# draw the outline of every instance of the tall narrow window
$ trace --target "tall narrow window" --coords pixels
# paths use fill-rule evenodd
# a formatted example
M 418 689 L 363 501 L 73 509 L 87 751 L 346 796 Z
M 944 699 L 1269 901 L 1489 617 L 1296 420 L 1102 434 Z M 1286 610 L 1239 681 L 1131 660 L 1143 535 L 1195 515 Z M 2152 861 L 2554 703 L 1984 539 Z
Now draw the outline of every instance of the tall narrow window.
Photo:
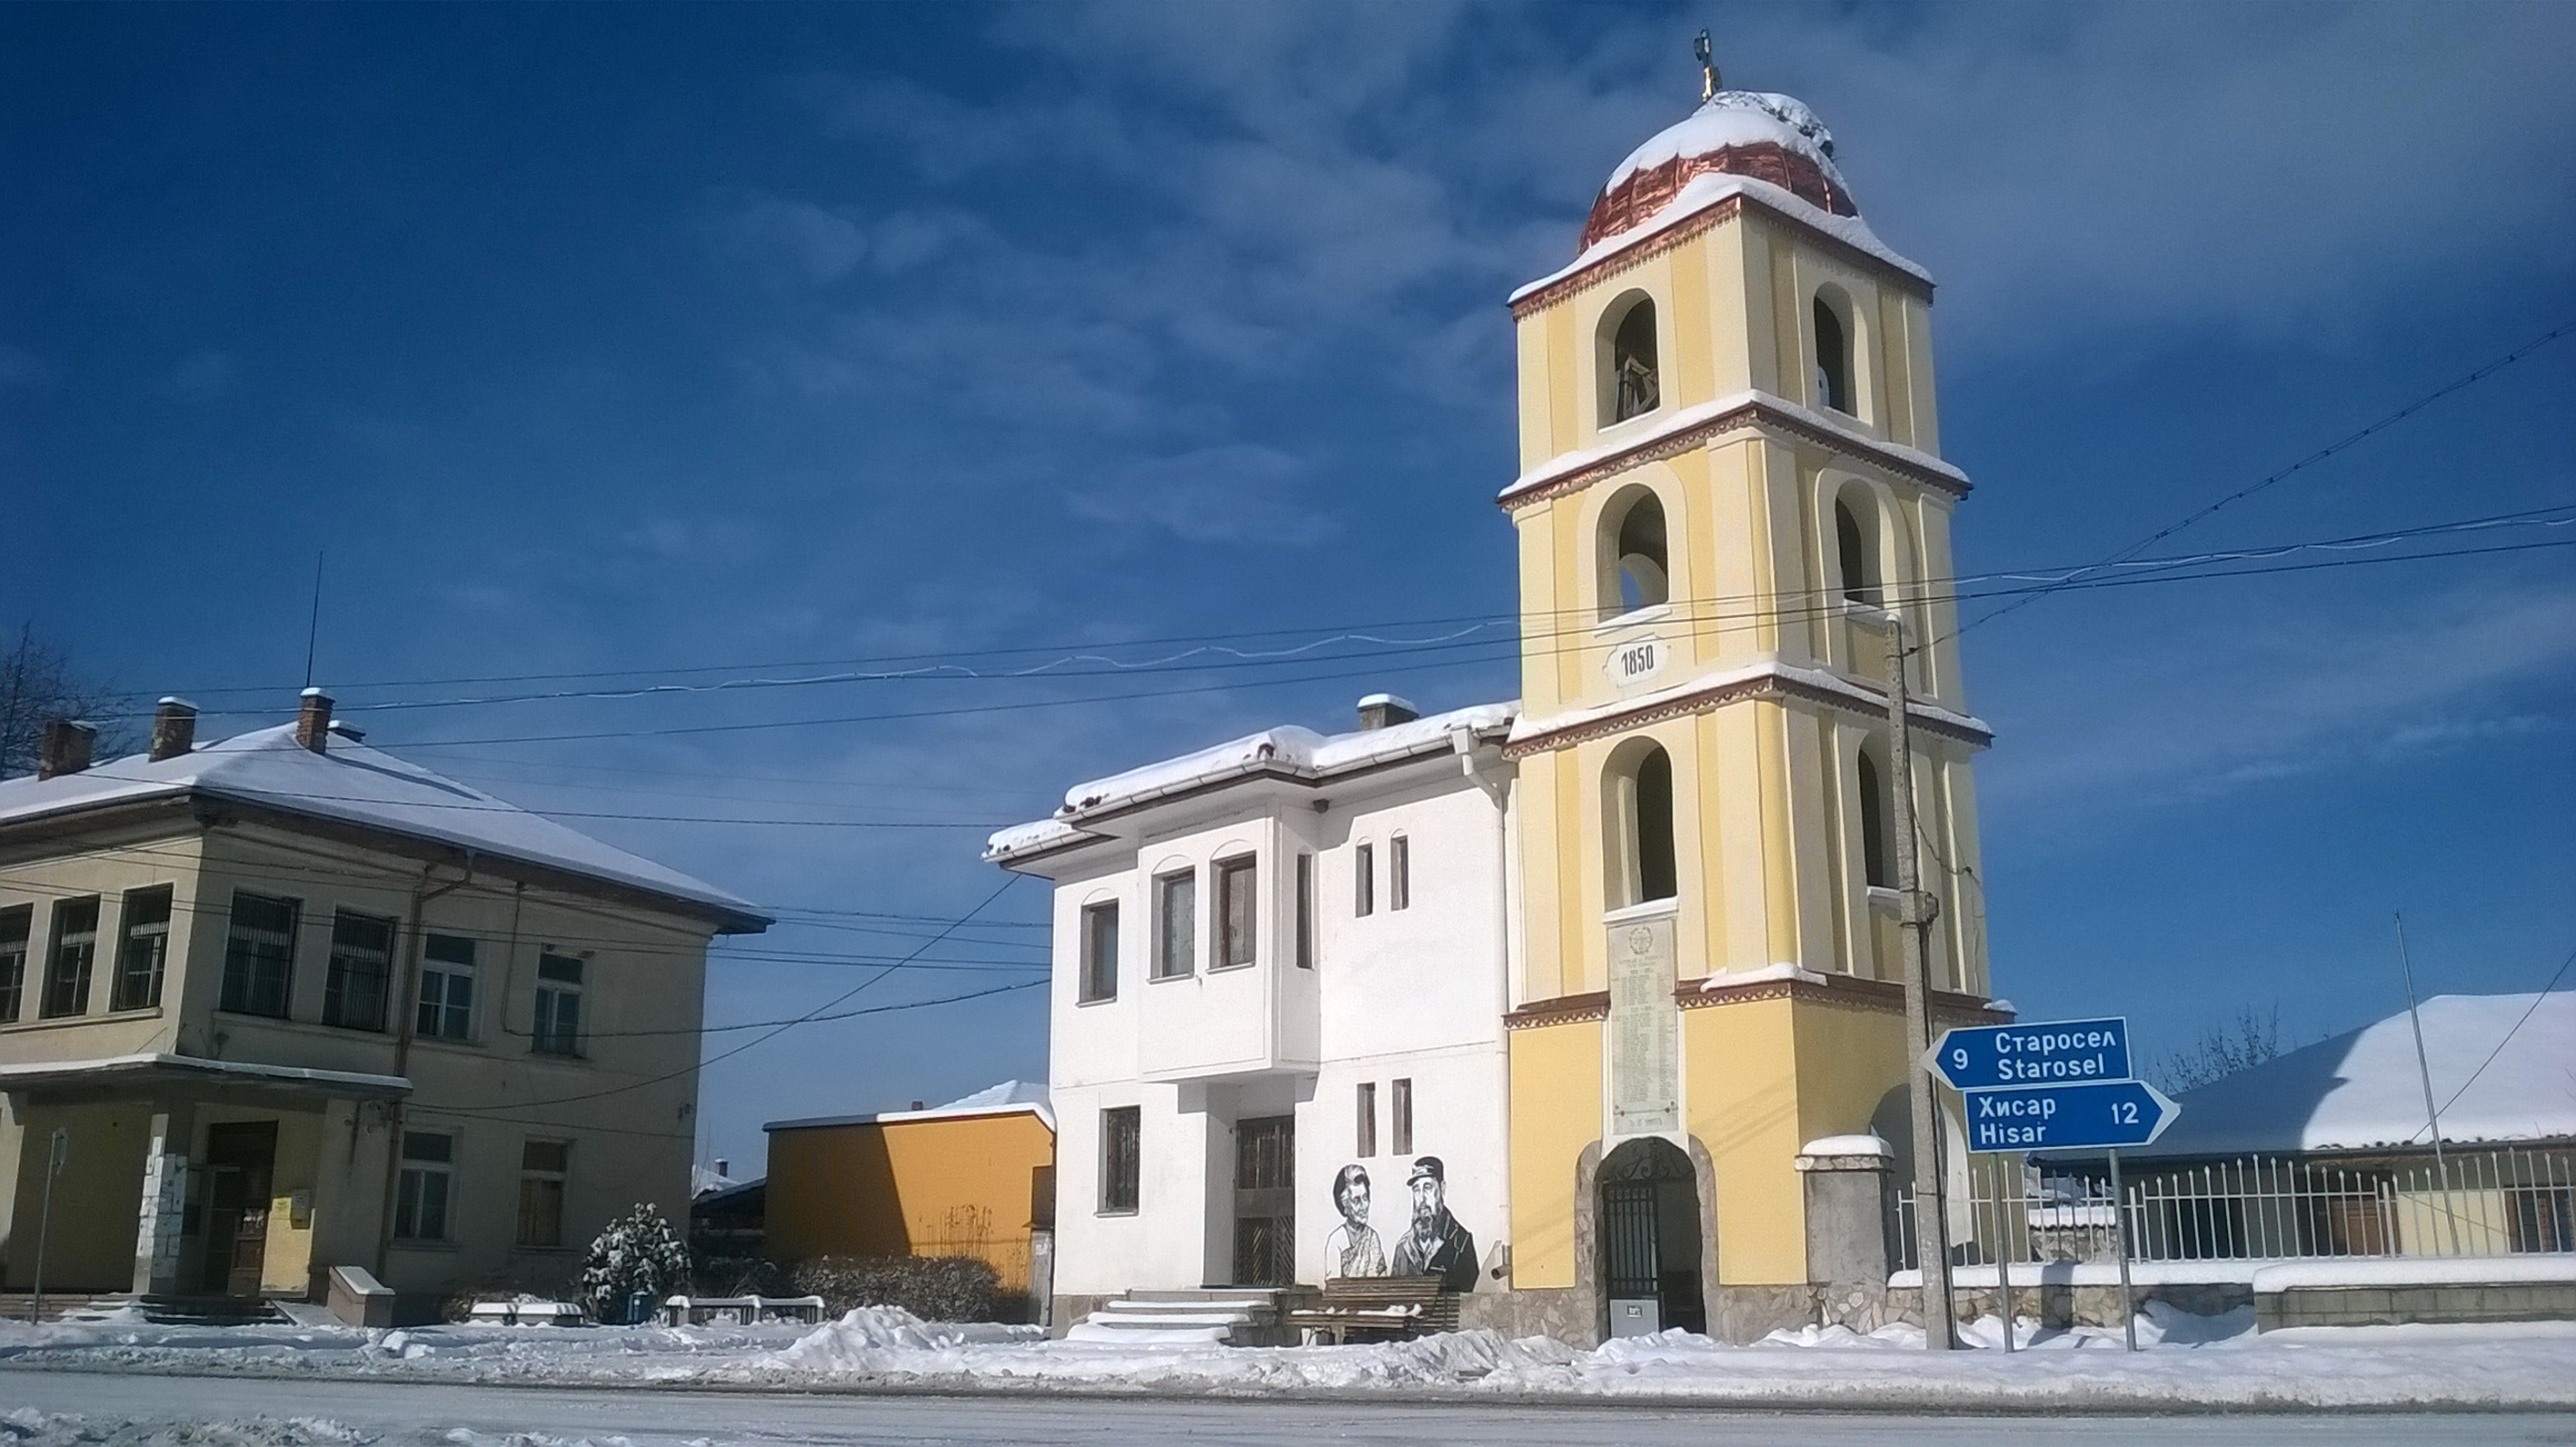
M 1848 331 L 1836 307 L 1820 293 L 1812 304 L 1816 347 L 1814 389 L 1816 399 L 1825 406 L 1847 414 L 1854 413 L 1850 345 Z
M 1256 862 L 1251 856 L 1219 861 L 1215 867 L 1218 910 L 1216 967 L 1253 965 L 1257 957 L 1258 898 Z
M 395 1212 L 394 1235 L 399 1238 L 427 1241 L 449 1241 L 449 1214 L 456 1139 L 452 1134 L 405 1131 L 402 1137 Z
M 563 1247 L 564 1200 L 568 1175 L 569 1143 L 531 1139 L 523 1142 L 516 1243 L 520 1248 L 547 1249 Z
M 1368 916 L 1374 912 L 1374 850 L 1372 844 L 1364 842 L 1354 846 L 1355 873 L 1354 884 L 1354 916 Z
M 1311 853 L 1299 853 L 1296 858 L 1295 875 L 1295 963 L 1297 968 L 1310 969 L 1314 967 L 1315 926 L 1314 857 Z
M 288 1014 L 295 938 L 300 907 L 297 901 L 236 891 L 231 910 L 219 1007 L 228 1011 L 285 1018 Z
M 1389 844 L 1389 874 L 1388 889 L 1390 909 L 1400 911 L 1408 908 L 1410 901 L 1409 868 L 1409 838 L 1401 833 L 1391 837 Z
M 0 1024 L 19 1020 L 23 1005 L 33 908 L 30 904 L 0 910 Z
M 1119 914 L 1116 900 L 1085 905 L 1081 912 L 1081 951 L 1078 999 L 1084 1003 L 1115 999 L 1117 992 L 1119 938 Z
M 1141 1123 L 1139 1106 L 1109 1108 L 1101 1112 L 1102 1150 L 1100 1208 L 1103 1212 L 1134 1212 L 1139 1208 L 1141 1172 Z
M 1857 799 L 1865 882 L 1873 887 L 1894 887 L 1894 873 L 1889 857 L 1886 820 L 1888 802 L 1877 764 L 1866 752 L 1857 758 Z
M 330 954 L 327 965 L 322 1016 L 325 1025 L 380 1032 L 386 1025 L 387 1004 L 396 924 L 393 920 L 342 910 L 335 913 Z
M 476 972 L 476 942 L 470 937 L 432 933 L 422 941 L 422 970 L 415 1031 L 423 1037 L 467 1042 L 473 1038 L 473 1012 Z
M 1413 1083 L 1410 1078 L 1399 1078 L 1392 1081 L 1391 1102 L 1391 1120 L 1392 1152 L 1397 1155 L 1408 1155 L 1414 1151 L 1415 1128 Z
M 1879 607 L 1878 574 L 1869 532 L 1847 500 L 1837 499 L 1834 509 L 1838 562 L 1841 574 L 1843 596 L 1850 601 Z
M 1603 551 L 1600 607 L 1603 618 L 1615 617 L 1669 602 L 1670 592 L 1666 514 L 1655 493 L 1641 488 L 1603 514 Z
M 1617 851 L 1607 862 L 1608 906 L 1615 909 L 1676 896 L 1678 877 L 1674 832 L 1673 778 L 1669 755 L 1649 740 L 1632 740 L 1614 754 L 1603 781 L 1607 834 Z
M 1182 870 L 1156 877 L 1154 883 L 1156 903 L 1154 973 L 1156 980 L 1189 976 L 1195 968 L 1196 920 L 1196 871 Z
M 1651 412 L 1660 404 L 1660 390 L 1654 303 L 1641 295 L 1620 314 L 1610 340 L 1610 404 L 1608 422 L 1624 421 Z
M 53 1018 L 83 1014 L 87 1010 L 96 951 L 100 901 L 96 896 L 58 901 L 52 911 L 52 936 L 40 1009 L 42 1017 Z
M 541 951 L 538 962 L 534 1020 L 532 1028 L 532 1050 L 536 1053 L 570 1057 L 580 1055 L 584 965 L 583 960 Z
M 1378 1124 L 1377 1089 L 1375 1082 L 1363 1082 L 1356 1086 L 1356 1115 L 1355 1156 L 1364 1159 L 1377 1155 L 1377 1128 Z
M 120 914 L 121 937 L 110 1008 L 117 1011 L 156 1008 L 160 1003 L 165 972 L 173 892 L 169 886 L 127 892 L 123 899 Z

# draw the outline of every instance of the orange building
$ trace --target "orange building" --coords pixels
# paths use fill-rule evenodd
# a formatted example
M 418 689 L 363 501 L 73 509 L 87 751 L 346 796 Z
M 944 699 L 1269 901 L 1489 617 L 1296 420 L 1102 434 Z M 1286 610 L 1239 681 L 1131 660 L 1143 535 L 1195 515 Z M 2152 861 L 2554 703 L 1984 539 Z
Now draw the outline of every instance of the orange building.
M 1003 1296 L 1045 1301 L 1052 1272 L 1055 1124 L 1044 1085 L 1011 1080 L 937 1108 L 769 1122 L 766 1221 L 768 1253 L 773 1260 L 796 1261 L 822 1257 L 967 1256 L 987 1260 L 999 1274 Z

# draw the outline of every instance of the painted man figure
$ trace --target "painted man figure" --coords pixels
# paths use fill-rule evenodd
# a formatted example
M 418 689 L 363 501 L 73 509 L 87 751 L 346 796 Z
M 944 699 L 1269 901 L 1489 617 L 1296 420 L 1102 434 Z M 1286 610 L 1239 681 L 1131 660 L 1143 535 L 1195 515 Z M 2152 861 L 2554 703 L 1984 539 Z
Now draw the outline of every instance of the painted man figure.
M 1371 1185 L 1366 1169 L 1354 1163 L 1340 1170 L 1333 1187 L 1333 1202 L 1344 1223 L 1332 1231 L 1327 1240 L 1327 1260 L 1335 1277 L 1371 1277 L 1388 1275 L 1388 1268 L 1380 1237 L 1368 1223 L 1371 1212 Z
M 1438 1275 L 1444 1290 L 1461 1292 L 1473 1289 L 1479 1268 L 1473 1237 L 1450 1213 L 1445 1204 L 1445 1169 L 1440 1157 L 1424 1156 L 1417 1159 L 1407 1180 L 1413 1195 L 1412 1229 L 1398 1241 L 1393 1261 L 1394 1275 Z

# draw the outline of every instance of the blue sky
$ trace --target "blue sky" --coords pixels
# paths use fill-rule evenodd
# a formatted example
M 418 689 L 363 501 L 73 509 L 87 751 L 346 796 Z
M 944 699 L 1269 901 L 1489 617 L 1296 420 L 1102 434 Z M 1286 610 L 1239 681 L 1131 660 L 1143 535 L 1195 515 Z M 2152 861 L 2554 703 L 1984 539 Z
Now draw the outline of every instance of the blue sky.
M 809 920 L 717 953 L 712 1023 L 792 1016 L 835 996 L 994 889 L 982 827 L 1046 812 L 1068 783 L 1283 720 L 1334 728 L 1376 686 L 1439 708 L 1512 693 L 1506 647 L 1312 666 L 1043 681 L 941 677 L 609 700 L 386 707 L 574 686 L 556 675 L 617 671 L 702 681 L 813 672 L 783 665 L 896 657 L 1004 664 L 1158 639 L 1509 614 L 1514 560 L 1494 492 L 1514 474 L 1508 289 L 1561 265 L 1608 169 L 1697 98 L 1689 36 L 1710 25 L 1730 83 L 1794 93 L 1819 111 L 1874 228 L 1934 272 L 1945 451 L 1978 481 L 1955 532 L 1965 570 L 2090 562 L 2576 316 L 2576 10 L 2563 6 L 1461 6 L 8 7 L 0 12 L 0 469 L 12 518 L 0 604 L 128 689 L 192 694 L 223 733 L 283 718 L 301 681 L 314 553 L 329 555 L 317 672 L 380 744 L 539 808 L 572 822 Z M 2310 1039 L 2399 1004 L 2389 913 L 2402 908 L 2427 990 L 2535 989 L 2576 944 L 2576 568 L 2567 549 L 2050 598 L 1968 636 L 1969 701 L 2000 735 L 1980 769 L 1994 979 L 2030 1015 L 2128 1011 L 2150 1054 L 2254 1005 Z M 2574 337 L 2185 533 L 2176 548 L 2339 536 L 2576 501 Z M 1045 1067 L 1042 996 L 1028 991 L 799 1029 L 708 1071 L 707 1152 L 756 1161 L 761 1120 L 937 1100 Z M 982 918 L 849 1005 L 934 998 L 1036 978 L 1042 886 L 1021 883 Z

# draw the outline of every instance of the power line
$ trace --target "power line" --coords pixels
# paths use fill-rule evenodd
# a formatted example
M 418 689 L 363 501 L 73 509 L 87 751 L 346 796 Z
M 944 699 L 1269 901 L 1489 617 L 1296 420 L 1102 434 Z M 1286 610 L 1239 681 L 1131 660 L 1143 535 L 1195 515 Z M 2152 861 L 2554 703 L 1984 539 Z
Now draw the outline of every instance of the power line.
M 2534 998 L 2533 1002 L 2507 1031 L 2493 1049 L 2435 1114 L 2447 1113 L 2501 1053 L 2513 1037 L 2540 1007 L 2572 966 L 2576 966 L 2576 950 L 2572 950 Z M 2422 1135 L 2432 1129 L 2429 1119 L 2427 1126 L 2415 1134 Z

